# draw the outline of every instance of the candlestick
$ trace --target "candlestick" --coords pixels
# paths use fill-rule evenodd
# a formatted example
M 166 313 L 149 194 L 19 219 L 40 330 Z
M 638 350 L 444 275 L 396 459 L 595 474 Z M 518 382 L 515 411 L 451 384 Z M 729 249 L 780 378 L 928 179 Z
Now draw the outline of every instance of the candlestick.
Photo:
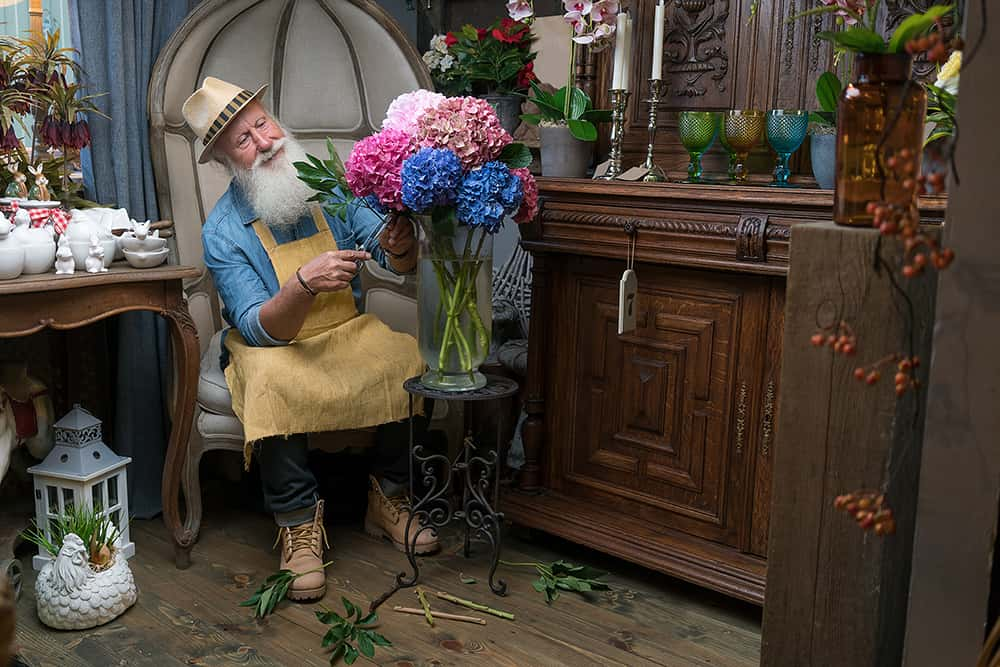
M 610 89 L 610 99 L 612 110 L 612 120 L 610 142 L 610 150 L 608 171 L 600 178 L 611 181 L 621 174 L 622 160 L 621 152 L 624 132 L 624 122 L 625 112 L 630 94 L 626 89 Z
M 662 169 L 655 165 L 653 155 L 658 116 L 658 108 L 663 93 L 666 87 L 663 81 L 658 79 L 649 80 L 650 88 L 650 98 L 645 101 L 649 104 L 648 127 L 648 142 L 646 160 L 642 166 L 647 172 L 642 181 L 647 182 L 663 182 L 667 180 L 665 174 Z
M 651 80 L 662 80 L 662 66 L 663 44 L 665 21 L 665 4 L 662 0 L 656 5 L 654 19 L 654 31 Z

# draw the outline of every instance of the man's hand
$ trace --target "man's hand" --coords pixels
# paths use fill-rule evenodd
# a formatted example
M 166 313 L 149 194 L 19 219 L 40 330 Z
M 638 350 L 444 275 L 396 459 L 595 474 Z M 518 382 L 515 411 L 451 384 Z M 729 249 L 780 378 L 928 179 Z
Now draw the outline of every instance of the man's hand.
M 399 259 L 403 257 L 407 257 L 415 250 L 416 240 L 414 236 L 413 225 L 406 219 L 401 217 L 396 213 L 392 213 L 389 223 L 378 239 L 382 248 L 386 250 L 391 258 Z
M 360 263 L 371 258 L 369 252 L 353 250 L 326 251 L 301 267 L 300 274 L 308 286 L 313 290 L 319 292 L 333 292 L 348 287 L 359 269 Z

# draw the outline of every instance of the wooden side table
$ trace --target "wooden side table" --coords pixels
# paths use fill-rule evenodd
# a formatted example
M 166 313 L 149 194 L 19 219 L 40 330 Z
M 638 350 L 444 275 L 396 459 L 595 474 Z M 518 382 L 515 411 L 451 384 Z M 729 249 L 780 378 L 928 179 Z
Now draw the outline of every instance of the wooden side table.
M 175 377 L 172 405 L 172 425 L 163 473 L 162 498 L 164 519 L 174 541 L 177 568 L 188 568 L 195 534 L 183 527 L 180 518 L 180 483 L 196 399 L 200 356 L 196 328 L 190 316 L 182 291 L 182 281 L 200 276 L 199 268 L 183 266 L 166 266 L 142 270 L 115 266 L 105 273 L 93 274 L 79 272 L 59 277 L 53 273 L 22 276 L 14 280 L 0 281 L 0 339 L 26 336 L 48 328 L 59 330 L 74 329 L 120 313 L 142 310 L 155 312 L 167 319 L 172 343 Z

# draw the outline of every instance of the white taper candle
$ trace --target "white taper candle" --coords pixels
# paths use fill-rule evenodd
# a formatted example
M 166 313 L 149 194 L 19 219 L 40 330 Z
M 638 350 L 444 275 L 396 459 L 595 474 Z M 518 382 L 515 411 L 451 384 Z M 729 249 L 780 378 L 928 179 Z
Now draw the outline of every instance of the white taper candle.
M 662 79 L 662 69 L 663 43 L 665 24 L 665 5 L 663 0 L 660 0 L 656 6 L 654 18 L 654 28 L 653 47 L 651 79 L 656 80 Z

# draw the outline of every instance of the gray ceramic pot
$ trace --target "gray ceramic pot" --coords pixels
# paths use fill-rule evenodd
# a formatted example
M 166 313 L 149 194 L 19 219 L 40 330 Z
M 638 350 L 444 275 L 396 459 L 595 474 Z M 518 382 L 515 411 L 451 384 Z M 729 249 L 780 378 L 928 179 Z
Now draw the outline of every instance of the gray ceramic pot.
M 836 134 L 812 134 L 810 148 L 812 169 L 814 177 L 821 188 L 826 189 L 834 189 L 835 182 Z
M 541 150 L 542 175 L 548 177 L 560 177 L 585 178 L 593 156 L 594 142 L 581 141 L 572 136 L 568 128 L 564 127 L 547 127 L 539 127 Z
M 520 124 L 521 105 L 523 98 L 516 95 L 509 95 L 487 94 L 479 97 L 488 102 L 495 110 L 503 128 L 512 135 Z

